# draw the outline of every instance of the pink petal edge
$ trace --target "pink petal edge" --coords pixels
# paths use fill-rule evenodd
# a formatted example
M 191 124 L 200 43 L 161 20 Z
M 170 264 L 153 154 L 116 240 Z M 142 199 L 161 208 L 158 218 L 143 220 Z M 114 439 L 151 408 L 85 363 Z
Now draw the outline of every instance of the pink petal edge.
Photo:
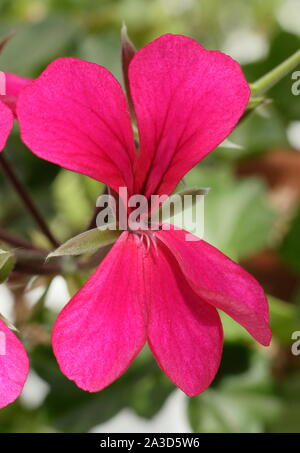
M 6 325 L 1 319 L 0 321 L 0 408 L 4 407 L 16 400 L 21 393 L 29 371 L 29 361 L 25 350 L 22 344 L 16 336 Z M 5 348 L 6 354 L 3 354 Z
M 240 324 L 259 342 L 264 346 L 268 346 L 271 340 L 272 334 L 269 324 L 269 316 L 267 299 L 262 288 L 252 275 L 204 240 L 186 241 L 186 235 L 191 234 L 181 230 L 174 230 L 170 231 L 159 231 L 156 236 L 166 245 L 178 262 L 182 272 L 193 289 L 201 298 L 209 304 L 225 312 Z

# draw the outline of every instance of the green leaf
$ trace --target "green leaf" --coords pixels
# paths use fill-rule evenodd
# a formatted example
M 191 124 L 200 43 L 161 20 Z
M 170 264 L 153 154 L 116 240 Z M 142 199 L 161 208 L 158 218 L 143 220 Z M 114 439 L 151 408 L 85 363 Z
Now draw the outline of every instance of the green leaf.
M 9 251 L 0 250 L 0 283 L 2 283 L 7 280 L 8 277 L 14 266 L 15 262 L 15 257 L 13 253 Z
M 54 251 L 47 256 L 47 259 L 54 257 L 60 256 L 73 255 L 79 255 L 87 253 L 92 253 L 100 248 L 108 245 L 114 243 L 119 236 L 121 232 L 107 229 L 105 230 L 100 230 L 97 228 L 95 228 L 82 233 L 70 239 Z

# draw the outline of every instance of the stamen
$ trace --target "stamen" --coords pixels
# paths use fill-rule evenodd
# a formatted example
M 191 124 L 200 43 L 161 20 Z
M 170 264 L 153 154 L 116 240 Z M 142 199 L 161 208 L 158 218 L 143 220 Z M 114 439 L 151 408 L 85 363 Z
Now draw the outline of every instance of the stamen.
M 148 253 L 151 245 L 151 241 L 149 235 L 145 234 L 144 237 L 144 238 L 146 242 L 146 253 Z
M 150 237 L 150 239 L 154 248 L 156 256 L 157 254 L 158 256 L 158 252 L 157 241 L 156 236 L 155 234 L 151 234 Z
M 136 239 L 138 247 L 141 247 L 144 242 L 145 242 L 146 255 L 147 254 L 148 254 L 152 245 L 153 245 L 155 252 L 156 256 L 158 254 L 156 237 L 154 231 L 144 230 L 141 229 L 139 230 L 132 231 Z

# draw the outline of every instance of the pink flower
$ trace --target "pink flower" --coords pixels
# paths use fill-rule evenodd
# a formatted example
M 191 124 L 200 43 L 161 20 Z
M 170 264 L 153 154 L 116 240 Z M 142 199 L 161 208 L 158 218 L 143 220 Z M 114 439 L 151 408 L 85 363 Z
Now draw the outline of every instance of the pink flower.
M 0 151 L 4 148 L 9 134 L 13 126 L 13 122 L 15 115 L 15 111 L 17 98 L 21 90 L 30 83 L 30 79 L 18 76 L 14 74 L 2 72 L 0 80 L 1 89 L 0 94 L 0 119 L 1 123 L 0 132 Z M 5 88 L 5 94 L 3 94 L 3 88 Z
M 25 350 L 21 343 L 15 334 L 8 328 L 4 322 L 0 318 L 0 408 L 4 407 L 15 400 L 21 393 L 28 374 L 29 366 L 28 358 Z M 29 84 L 30 80 L 7 72 L 5 75 L 6 94 L 0 95 L 0 152 L 4 147 L 9 134 L 12 128 L 15 114 L 16 100 L 22 88 Z
M 229 135 L 243 113 L 249 98 L 250 90 L 238 64 L 229 57 L 219 52 L 208 51 L 196 42 L 183 36 L 164 35 L 137 52 L 129 67 L 130 86 L 139 129 L 140 151 L 136 152 L 126 100 L 116 79 L 103 67 L 73 58 L 59 59 L 50 64 L 41 76 L 22 92 L 17 107 L 23 140 L 36 155 L 71 170 L 82 173 L 105 183 L 115 190 L 126 185 L 130 194 L 170 194 L 184 175 L 188 171 Z M 62 372 L 80 387 L 91 392 L 99 391 L 111 383 L 124 372 L 147 341 L 160 367 L 176 385 L 189 395 L 195 395 L 205 390 L 213 379 L 219 367 L 223 342 L 222 326 L 216 308 L 222 309 L 248 330 L 251 335 L 264 345 L 268 345 L 271 337 L 267 302 L 262 288 L 248 273 L 205 241 L 185 242 L 185 231 L 154 231 L 157 251 L 152 246 L 147 253 L 143 240 L 138 247 L 134 232 L 124 232 L 95 272 L 59 315 L 53 330 L 53 348 Z
M 21 393 L 29 371 L 29 361 L 24 347 L 14 333 L 8 328 L 4 322 L 0 318 L 0 408 L 4 407 L 15 400 Z

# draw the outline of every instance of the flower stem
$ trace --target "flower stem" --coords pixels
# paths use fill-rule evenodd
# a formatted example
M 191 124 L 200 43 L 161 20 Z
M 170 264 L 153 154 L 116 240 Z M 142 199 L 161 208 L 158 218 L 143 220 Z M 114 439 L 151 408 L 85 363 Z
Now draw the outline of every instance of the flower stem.
M 23 239 L 17 237 L 1 229 L 0 230 L 0 240 L 1 240 L 15 247 L 20 247 L 27 250 L 42 251 L 47 255 L 47 251 L 41 249 L 35 246 L 29 242 Z
M 19 274 L 32 275 L 43 275 L 68 274 L 70 273 L 66 267 L 63 259 L 56 259 L 49 263 L 45 261 L 46 257 L 44 251 L 32 251 L 17 249 L 15 255 L 17 259 L 15 264 L 14 271 Z M 111 244 L 100 249 L 88 259 L 83 261 L 81 260 L 74 261 L 74 271 L 81 272 L 97 267 L 104 258 L 112 246 Z
M 11 166 L 2 153 L 0 155 L 0 164 L 6 176 L 15 190 L 18 194 L 24 205 L 29 212 L 36 223 L 44 234 L 55 247 L 59 247 L 59 243 L 52 234 L 47 225 L 44 219 L 36 207 L 25 189 L 13 170 Z
M 283 62 L 266 74 L 259 79 L 255 82 L 250 85 L 252 95 L 258 96 L 263 94 L 271 88 L 278 82 L 283 78 L 297 66 L 300 62 L 300 49 L 297 51 Z

